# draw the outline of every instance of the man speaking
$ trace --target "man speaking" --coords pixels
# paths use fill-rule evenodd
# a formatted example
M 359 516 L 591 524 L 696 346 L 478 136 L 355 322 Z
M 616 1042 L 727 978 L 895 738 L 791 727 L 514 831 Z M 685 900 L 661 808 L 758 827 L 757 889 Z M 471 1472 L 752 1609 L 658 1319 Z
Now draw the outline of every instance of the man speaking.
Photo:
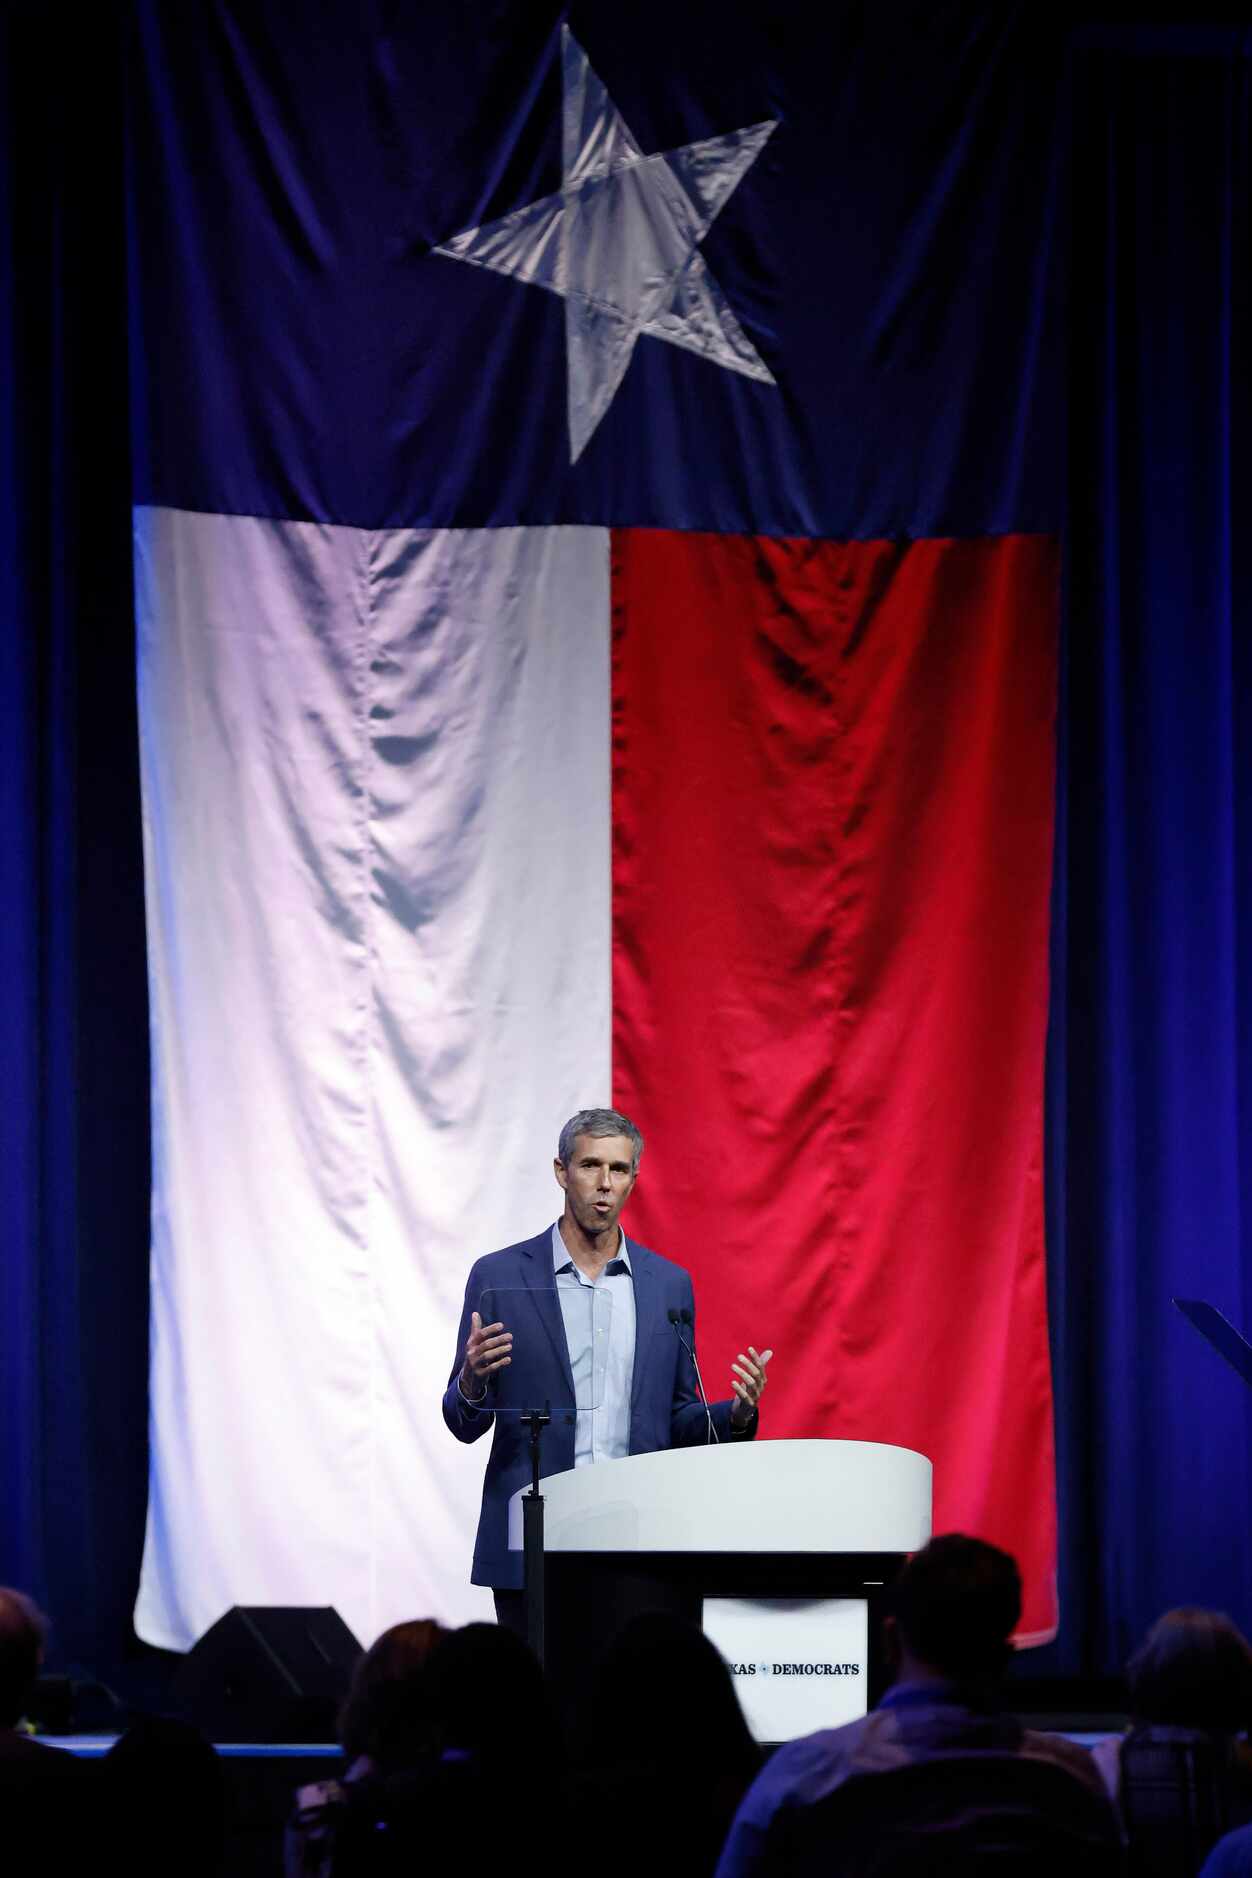
M 589 1109 L 574 1115 L 561 1130 L 554 1172 L 565 1197 L 562 1214 L 550 1230 L 477 1260 L 469 1275 L 454 1367 L 442 1402 L 445 1421 L 456 1438 L 469 1443 L 493 1428 L 471 1579 L 493 1589 L 498 1621 L 520 1631 L 524 1627 L 521 1554 L 508 1549 L 507 1513 L 509 1497 L 530 1480 L 528 1434 L 517 1415 L 493 1412 L 492 1377 L 509 1368 L 509 1397 L 535 1407 L 551 1402 L 554 1418 L 545 1438 L 544 1473 L 672 1447 L 753 1438 L 771 1350 L 747 1349 L 732 1365 L 731 1398 L 705 1406 L 698 1391 L 694 1360 L 694 1309 L 691 1277 L 684 1269 L 627 1238 L 618 1221 L 638 1174 L 644 1139 L 630 1119 L 612 1109 Z M 512 1291 L 551 1298 L 550 1322 L 561 1325 L 564 1335 L 513 1337 L 503 1301 L 500 1321 L 483 1322 L 478 1301 Z M 575 1386 L 594 1376 L 592 1392 Z

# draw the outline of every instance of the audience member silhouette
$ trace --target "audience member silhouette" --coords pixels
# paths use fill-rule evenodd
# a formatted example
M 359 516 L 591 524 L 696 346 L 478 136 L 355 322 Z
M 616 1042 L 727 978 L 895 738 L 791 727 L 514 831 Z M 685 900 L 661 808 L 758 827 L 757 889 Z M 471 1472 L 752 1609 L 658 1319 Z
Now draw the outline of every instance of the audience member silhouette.
M 783 1869 L 789 1858 L 802 1870 L 819 1867 L 833 1872 L 856 1868 L 835 1856 L 845 1849 L 822 1838 L 841 1789 L 849 1787 L 845 1811 L 856 1801 L 858 1829 L 871 1844 L 878 1826 L 906 1841 L 911 1830 L 979 1830 L 979 1783 L 985 1783 L 988 1819 L 997 1806 L 1020 1822 L 1034 1820 L 1045 1839 L 1090 1849 L 1089 1869 L 1117 1868 L 1120 1836 L 1098 1773 L 1086 1751 L 1059 1737 L 1029 1731 L 998 1708 L 999 1686 L 1011 1655 L 1010 1636 L 1021 1615 L 1021 1584 L 1016 1564 L 1007 1553 L 974 1538 L 953 1534 L 936 1538 L 908 1561 L 892 1589 L 884 1633 L 897 1678 L 878 1708 L 854 1722 L 791 1742 L 778 1749 L 749 1789 L 732 1825 L 718 1869 L 718 1878 L 736 1878 Z M 925 1788 L 911 1803 L 928 1809 L 925 1819 L 892 1815 L 892 1770 L 901 1770 L 899 1785 Z M 945 1783 L 923 1778 L 926 1764 L 944 1760 L 963 1816 L 944 1819 Z M 797 1840 L 812 1828 L 815 1842 L 801 1854 L 780 1849 L 788 1835 Z M 909 1864 L 906 1844 L 901 1853 L 902 1869 Z
M 428 1720 L 415 1694 L 433 1649 L 449 1633 L 435 1620 L 422 1618 L 391 1626 L 358 1660 L 339 1720 L 339 1735 L 351 1770 L 387 1774 L 408 1768 L 428 1752 L 431 1745 Z
M 1252 1758 L 1241 1736 L 1252 1722 L 1252 1648 L 1227 1616 L 1203 1609 L 1181 1608 L 1166 1613 L 1154 1625 L 1126 1668 L 1132 1725 L 1124 1736 L 1098 1746 L 1094 1757 L 1120 1810 L 1128 1839 L 1131 1872 L 1147 1878 L 1193 1878 L 1215 1841 L 1229 1829 L 1252 1819 Z
M 76 1802 L 90 1783 L 90 1769 L 69 1753 L 35 1740 L 18 1727 L 42 1663 L 48 1624 L 32 1600 L 16 1589 L 0 1588 L 0 1868 L 58 1873 L 75 1869 L 85 1828 L 85 1809 Z
M 131 1878 L 163 1878 L 175 1870 L 181 1878 L 215 1878 L 223 1869 L 226 1821 L 225 1771 L 213 1745 L 193 1726 L 178 1719 L 147 1717 L 133 1723 L 106 1753 L 102 1767 L 102 1810 L 114 1863 Z
M 548 1689 L 541 1666 L 526 1643 L 509 1630 L 493 1623 L 473 1623 L 445 1634 L 429 1658 L 424 1686 L 424 1700 L 437 1754 L 450 1763 L 472 1760 L 499 1773 L 518 1762 L 527 1739 L 552 1741 L 554 1725 Z
M 420 1765 L 435 1749 L 435 1736 L 428 1706 L 423 1698 L 422 1681 L 431 1652 L 447 1632 L 434 1620 L 421 1618 L 392 1626 L 358 1659 L 339 1719 L 339 1736 L 348 1766 L 342 1778 L 301 1787 L 285 1841 L 285 1867 L 289 1878 L 319 1878 L 336 1870 L 338 1845 L 352 1801 L 368 1812 L 373 1803 L 370 1797 L 388 1777 Z
M 432 1649 L 414 1688 L 418 1735 L 427 1745 L 413 1764 L 355 1789 L 340 1838 L 333 1878 L 389 1878 L 427 1868 L 445 1858 L 466 1859 L 468 1845 L 484 1847 L 477 1859 L 525 1862 L 528 1844 L 541 1845 L 544 1870 L 552 1878 L 585 1860 L 585 1846 L 573 1844 L 565 1827 L 564 1759 L 542 1668 L 525 1642 L 510 1630 L 494 1624 L 474 1623 L 445 1634 Z
M 586 1691 L 573 1746 L 576 1774 L 571 1795 L 571 1824 L 575 1842 L 596 1846 L 596 1878 L 617 1878 L 661 1865 L 688 1878 L 711 1878 L 731 1820 L 763 1758 L 746 1724 L 730 1672 L 717 1649 L 699 1628 L 677 1616 L 661 1612 L 638 1615 L 622 1628 L 596 1667 Z M 614 1821 L 611 1834 L 602 1830 L 605 1819 Z
M 1217 1840 L 1201 1868 L 1200 1878 L 1252 1878 L 1252 1823 L 1232 1829 Z

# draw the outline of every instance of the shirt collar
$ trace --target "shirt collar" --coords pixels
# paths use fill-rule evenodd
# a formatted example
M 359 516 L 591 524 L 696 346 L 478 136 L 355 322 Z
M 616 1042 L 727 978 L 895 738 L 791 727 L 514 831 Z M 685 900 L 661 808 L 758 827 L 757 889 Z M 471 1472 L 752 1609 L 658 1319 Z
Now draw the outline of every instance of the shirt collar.
M 573 1268 L 573 1262 L 561 1235 L 558 1221 L 554 1223 L 551 1236 L 554 1275 L 568 1268 Z M 619 1226 L 619 1243 L 613 1257 L 621 1260 L 629 1274 L 634 1278 L 623 1228 Z

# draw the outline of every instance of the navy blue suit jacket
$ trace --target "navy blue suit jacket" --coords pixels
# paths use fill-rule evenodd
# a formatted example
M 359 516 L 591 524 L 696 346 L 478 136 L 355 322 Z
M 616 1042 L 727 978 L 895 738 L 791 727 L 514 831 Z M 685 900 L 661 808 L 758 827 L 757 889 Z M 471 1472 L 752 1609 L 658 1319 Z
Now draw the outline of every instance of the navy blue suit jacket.
M 469 1274 L 454 1363 L 443 1401 L 443 1418 L 457 1439 L 470 1442 L 493 1430 L 471 1577 L 473 1583 L 516 1589 L 522 1585 L 521 1554 L 508 1549 L 507 1508 L 511 1495 L 530 1481 L 529 1433 L 515 1414 L 493 1413 L 490 1393 L 481 1408 L 466 1402 L 457 1386 L 473 1310 L 482 1310 L 483 1293 L 510 1291 L 527 1295 L 500 1302 L 499 1315 L 514 1334 L 509 1384 L 511 1398 L 551 1408 L 552 1420 L 543 1435 L 542 1472 L 546 1475 L 573 1469 L 575 1452 L 575 1395 L 562 1316 L 556 1290 L 550 1227 L 536 1237 L 479 1258 Z M 692 1325 L 683 1332 L 694 1348 L 694 1302 L 691 1278 L 684 1269 L 627 1238 L 636 1303 L 636 1335 L 631 1397 L 630 1454 L 705 1443 L 708 1427 L 691 1364 L 667 1312 L 692 1310 Z M 719 1439 L 751 1439 L 757 1420 L 741 1433 L 730 1426 L 731 1400 L 710 1405 Z

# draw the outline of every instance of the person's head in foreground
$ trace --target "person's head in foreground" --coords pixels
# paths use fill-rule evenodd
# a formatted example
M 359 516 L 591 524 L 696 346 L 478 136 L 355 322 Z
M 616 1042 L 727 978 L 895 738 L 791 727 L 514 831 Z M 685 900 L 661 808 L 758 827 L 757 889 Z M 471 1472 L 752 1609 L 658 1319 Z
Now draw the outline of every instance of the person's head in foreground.
M 908 1560 L 892 1588 L 884 1632 L 899 1682 L 942 1681 L 982 1690 L 995 1686 L 1002 1676 L 1012 1655 L 1011 1635 L 1021 1615 L 1021 1582 L 1017 1564 L 1009 1554 L 986 1542 L 958 1533 L 937 1536 Z
M 0 1729 L 13 1729 L 19 1721 L 34 1685 L 42 1659 L 48 1623 L 32 1600 L 17 1590 L 0 1587 Z
M 1143 1723 L 1235 1733 L 1252 1727 L 1252 1649 L 1242 1633 L 1226 1614 L 1200 1608 L 1182 1607 L 1167 1612 L 1157 1620 L 1126 1667 L 1131 1714 Z
M 350 1765 L 366 1756 L 379 1771 L 390 1772 L 406 1767 L 433 1745 L 431 1726 L 424 1697 L 423 1678 L 429 1655 L 446 1632 L 434 1619 L 402 1621 L 386 1630 L 357 1661 L 339 1720 L 340 1738 Z
M 696 1624 L 666 1611 L 637 1614 L 618 1632 L 600 1660 L 589 1689 L 583 1747 L 589 1758 L 637 1759 L 673 1769 L 699 1762 L 749 1778 L 761 1759 L 743 1715 L 729 1669 L 717 1648 Z
M 488 1760 L 501 1757 L 523 1767 L 529 1764 L 518 1753 L 518 1741 L 549 1739 L 555 1726 L 543 1670 L 528 1644 L 509 1630 L 492 1623 L 474 1622 L 446 1633 L 431 1652 L 424 1681 L 424 1703 L 430 1719 L 436 1748 L 442 1753 L 475 1755 Z
M 119 1859 L 129 1878 L 155 1878 L 176 1869 L 182 1878 L 208 1878 L 221 1870 L 226 1834 L 226 1772 L 214 1747 L 194 1725 L 173 1717 L 147 1716 L 135 1721 L 109 1748 L 102 1763 L 106 1809 Z

